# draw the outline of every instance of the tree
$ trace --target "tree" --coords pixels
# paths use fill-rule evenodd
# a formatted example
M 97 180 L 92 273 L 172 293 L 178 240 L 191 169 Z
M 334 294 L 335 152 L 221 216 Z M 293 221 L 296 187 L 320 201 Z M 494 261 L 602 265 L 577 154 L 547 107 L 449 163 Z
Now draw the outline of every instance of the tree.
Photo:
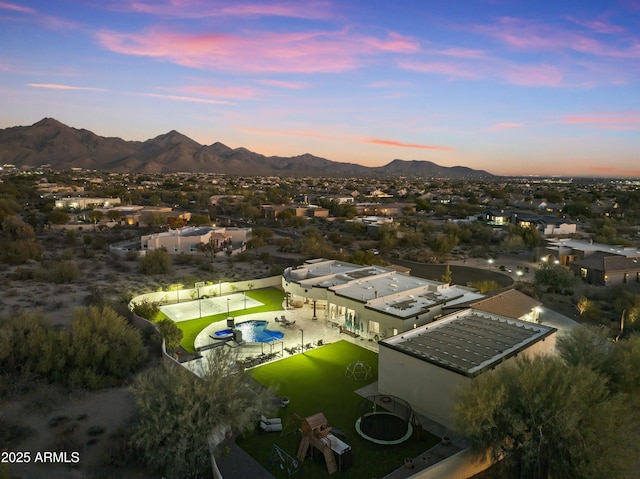
M 535 270 L 534 277 L 536 285 L 548 286 L 553 289 L 559 289 L 570 288 L 579 282 L 579 279 L 569 270 L 561 265 L 551 264 L 548 262 L 544 262 L 540 267 Z
M 102 219 L 104 215 L 103 214 L 100 210 L 91 210 L 88 216 L 94 224 L 96 224 Z
M 591 321 L 602 320 L 602 314 L 601 310 L 599 306 L 596 302 L 591 300 L 584 296 L 581 296 L 576 306 L 578 310 L 580 317 L 583 319 Z
M 445 271 L 441 278 L 441 282 L 449 284 L 452 282 L 452 276 L 450 266 L 447 262 Z
M 255 426 L 260 414 L 269 411 L 267 390 L 257 390 L 256 385 L 248 383 L 246 374 L 237 369 L 234 352 L 229 348 L 215 348 L 201 379 L 185 369 L 168 366 L 160 367 L 140 374 L 133 385 L 133 391 L 136 407 L 131 443 L 139 452 L 141 458 L 152 468 L 161 470 L 168 478 L 191 478 L 210 477 L 211 463 L 209 441 L 215 446 L 221 438 L 213 439 L 213 431 L 223 431 L 222 437 L 226 431 L 236 430 L 242 432 Z
M 107 213 L 107 215 L 110 221 L 115 222 L 120 220 L 121 216 L 121 212 L 118 210 L 114 209 L 110 209 Z
M 64 211 L 56 209 L 48 213 L 47 217 L 49 222 L 53 224 L 60 225 L 68 223 L 70 219 L 69 215 Z
M 160 309 L 159 302 L 153 302 L 145 298 L 144 300 L 133 303 L 132 307 L 132 311 L 137 315 L 152 322 Z
M 638 438 L 634 408 L 624 395 L 609 392 L 606 378 L 584 365 L 569 366 L 556 356 L 539 356 L 533 357 L 519 357 L 513 365 L 482 374 L 462 391 L 455 409 L 458 427 L 478 449 L 490 448 L 496 457 L 503 456 L 506 463 L 520 478 L 553 479 L 617 477 L 630 479 L 634 474 L 630 471 Z
M 70 334 L 70 344 L 67 363 L 66 382 L 71 385 L 92 388 L 91 389 L 116 385 L 136 371 L 146 360 L 147 354 L 139 331 L 132 326 L 121 316 L 109 307 L 98 308 L 94 306 L 79 308 L 74 312 Z
M 171 351 L 176 349 L 179 347 L 183 337 L 183 331 L 177 326 L 175 322 L 167 318 L 164 318 L 156 323 L 162 337 L 164 338 L 167 351 Z
M 209 258 L 213 264 L 216 254 L 221 250 L 216 239 L 211 236 L 207 243 L 199 243 L 197 246 L 198 251 L 203 253 Z
M 12 264 L 20 264 L 32 259 L 38 259 L 42 257 L 42 247 L 36 242 L 33 227 L 26 223 L 16 214 L 11 216 L 6 216 L 2 221 L 0 229 L 0 261 Z
M 160 248 L 158 249 L 147 251 L 146 255 L 140 258 L 138 266 L 139 271 L 143 274 L 150 275 L 170 273 L 172 268 L 171 260 L 165 248 Z

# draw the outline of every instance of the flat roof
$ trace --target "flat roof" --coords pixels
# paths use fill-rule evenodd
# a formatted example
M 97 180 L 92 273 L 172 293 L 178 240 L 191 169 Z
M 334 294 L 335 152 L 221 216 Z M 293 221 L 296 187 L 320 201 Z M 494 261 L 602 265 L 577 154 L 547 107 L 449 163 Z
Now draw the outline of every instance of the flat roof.
M 557 331 L 554 328 L 476 310 L 469 308 L 428 324 L 383 340 L 379 344 L 460 374 L 472 377 L 514 355 Z
M 377 275 L 371 275 L 353 280 L 343 285 L 339 285 L 331 288 L 337 295 L 359 301 L 366 302 L 378 298 L 386 297 L 395 293 L 402 293 L 421 288 L 429 287 L 434 290 L 443 284 L 430 280 L 414 277 L 391 270 L 382 271 Z
M 395 299 L 374 304 L 367 305 L 367 309 L 378 311 L 387 314 L 406 319 L 414 317 L 427 311 L 431 308 L 439 305 L 446 306 L 453 306 L 461 303 L 465 303 L 483 298 L 483 294 L 472 291 L 466 288 L 454 286 L 449 286 L 436 291 L 428 290 L 420 291 Z
M 597 251 L 629 257 L 640 257 L 640 249 L 618 245 L 612 245 L 569 239 L 560 239 L 558 240 L 550 240 L 547 249 L 555 249 L 568 248 L 580 251 L 589 252 L 597 252 Z
M 285 276 L 288 280 L 297 282 L 310 286 L 328 287 L 348 282 L 394 271 L 393 269 L 379 266 L 366 266 L 332 260 L 317 259 L 305 262 L 302 266 L 285 270 Z

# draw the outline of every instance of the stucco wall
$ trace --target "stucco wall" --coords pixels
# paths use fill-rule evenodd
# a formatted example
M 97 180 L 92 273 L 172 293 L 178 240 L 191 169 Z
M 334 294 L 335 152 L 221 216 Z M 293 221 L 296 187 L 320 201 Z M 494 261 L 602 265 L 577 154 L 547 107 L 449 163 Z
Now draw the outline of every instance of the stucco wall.
M 469 378 L 387 347 L 381 344 L 379 348 L 379 357 L 378 389 L 381 394 L 387 394 L 397 396 L 409 402 L 415 411 L 449 428 L 453 428 L 453 419 L 452 414 L 456 390 L 463 384 L 468 383 Z
M 492 456 L 489 450 L 482 453 L 477 453 L 473 452 L 469 449 L 465 449 L 456 454 L 445 459 L 432 466 L 413 475 L 408 479 L 467 479 L 492 466 Z

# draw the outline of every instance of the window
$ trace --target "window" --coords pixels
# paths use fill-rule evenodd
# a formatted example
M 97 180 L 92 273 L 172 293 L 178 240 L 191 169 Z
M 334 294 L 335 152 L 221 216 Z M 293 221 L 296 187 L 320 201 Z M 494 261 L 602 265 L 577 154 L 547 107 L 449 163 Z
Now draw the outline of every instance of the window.
M 587 278 L 588 272 L 587 268 L 580 268 L 580 274 L 582 278 Z

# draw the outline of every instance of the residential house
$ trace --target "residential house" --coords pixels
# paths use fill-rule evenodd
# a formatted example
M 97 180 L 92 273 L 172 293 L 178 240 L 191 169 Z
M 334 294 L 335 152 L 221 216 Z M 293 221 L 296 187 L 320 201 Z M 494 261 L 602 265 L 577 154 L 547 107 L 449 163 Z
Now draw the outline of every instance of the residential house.
M 178 254 L 182 253 L 189 254 L 197 253 L 199 244 L 210 244 L 212 241 L 216 247 L 219 248 L 221 253 L 228 252 L 234 254 L 245 250 L 248 241 L 251 235 L 251 228 L 216 227 L 186 227 L 148 235 L 143 235 L 140 240 L 142 250 L 144 251 L 162 248 L 166 249 L 169 254 Z
M 557 329 L 472 308 L 468 308 L 446 316 L 436 321 L 379 341 L 378 390 L 380 394 L 387 394 L 402 398 L 410 404 L 414 411 L 449 428 L 454 428 L 454 409 L 457 391 L 487 371 L 507 367 L 520 355 L 554 354 Z
M 477 300 L 485 296 L 471 288 L 413 277 L 390 268 L 378 266 L 363 266 L 332 260 L 318 259 L 308 261 L 296 268 L 287 268 L 282 277 L 282 287 L 292 302 L 313 304 L 327 321 L 340 328 L 368 339 L 377 340 L 400 333 L 430 322 L 442 315 L 444 308 Z

